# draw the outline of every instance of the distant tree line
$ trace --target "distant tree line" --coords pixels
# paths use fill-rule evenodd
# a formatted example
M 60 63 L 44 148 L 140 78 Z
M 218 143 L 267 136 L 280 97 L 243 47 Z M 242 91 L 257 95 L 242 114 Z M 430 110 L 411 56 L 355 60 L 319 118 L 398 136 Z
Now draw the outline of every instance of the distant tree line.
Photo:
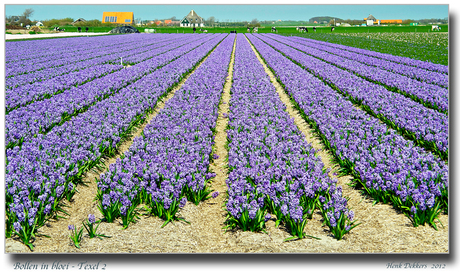
M 238 21 L 228 20 L 220 21 L 213 16 L 212 16 L 204 21 L 206 27 L 259 27 L 265 25 L 282 24 L 293 24 L 291 23 L 302 25 L 308 22 L 306 21 L 289 21 L 287 20 L 282 22 L 270 20 L 259 21 L 256 17 L 250 21 Z M 17 26 L 15 27 L 30 25 L 34 25 L 38 22 L 30 20 L 31 15 L 34 13 L 34 9 L 28 8 L 19 16 L 6 16 L 6 26 L 8 27 Z M 331 25 L 339 23 L 347 23 L 351 25 L 359 25 L 365 22 L 364 20 L 348 19 L 344 19 L 328 16 L 316 16 L 318 17 L 313 17 L 308 20 L 309 24 L 327 24 Z M 53 19 L 40 21 L 45 27 L 62 26 L 71 25 L 75 20 L 72 18 L 67 17 L 62 19 Z M 448 18 L 440 19 L 433 18 L 429 19 L 413 20 L 409 19 L 403 20 L 403 24 L 417 23 L 422 24 L 448 24 Z M 78 22 L 73 25 L 78 26 L 87 26 L 91 27 L 112 26 L 114 25 L 110 23 L 104 23 L 97 19 Z M 135 20 L 144 24 L 149 24 L 150 20 L 145 20 L 137 19 Z M 174 16 L 170 18 L 173 22 L 179 20 Z

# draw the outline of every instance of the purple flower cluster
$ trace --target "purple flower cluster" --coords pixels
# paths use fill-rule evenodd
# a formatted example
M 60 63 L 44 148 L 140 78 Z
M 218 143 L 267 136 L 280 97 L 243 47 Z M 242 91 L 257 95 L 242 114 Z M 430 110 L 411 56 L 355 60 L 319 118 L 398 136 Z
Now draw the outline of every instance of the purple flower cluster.
M 333 44 L 338 48 L 346 50 L 360 54 L 374 57 L 394 62 L 412 66 L 428 70 L 442 73 L 447 74 L 449 73 L 449 67 L 441 64 L 437 64 L 425 61 L 414 59 L 407 57 L 398 56 L 369 50 L 358 48 L 337 44 Z M 327 46 L 331 44 L 323 41 L 315 41 L 319 44 Z
M 195 49 L 183 55 L 166 65 L 125 88 L 123 88 L 115 95 L 99 102 L 87 111 L 71 119 L 60 126 L 56 127 L 47 134 L 31 138 L 24 142 L 21 147 L 17 146 L 6 150 L 6 200 L 8 221 L 12 227 L 15 221 L 20 223 L 23 228 L 31 217 L 25 212 L 24 220 L 20 221 L 22 215 L 21 210 L 32 208 L 49 212 L 54 211 L 59 207 L 59 201 L 66 195 L 74 192 L 76 186 L 69 186 L 70 183 L 79 181 L 83 173 L 92 167 L 98 164 L 102 156 L 113 155 L 120 141 L 128 136 L 133 127 L 137 124 L 144 121 L 146 113 L 152 110 L 159 98 L 164 95 L 213 48 L 222 40 L 224 35 L 209 35 L 211 39 Z M 124 199 L 121 195 L 119 199 L 127 203 L 132 199 Z M 34 203 L 21 209 L 20 204 Z M 44 221 L 36 222 L 38 228 Z
M 388 125 L 397 130 L 410 139 L 415 141 L 421 146 L 433 151 L 443 159 L 447 159 L 448 155 L 448 116 L 435 110 L 427 108 L 400 94 L 391 92 L 383 87 L 365 80 L 348 71 L 343 70 L 325 62 L 298 51 L 282 43 L 278 43 L 264 37 L 263 40 L 290 58 L 296 61 L 313 73 L 319 76 L 328 83 L 332 84 L 342 93 L 348 96 L 352 101 L 361 105 L 370 113 L 386 122 Z M 290 45 L 295 46 L 294 42 L 286 42 Z M 278 40 L 285 41 L 281 36 Z M 302 48 L 308 48 L 303 45 Z
M 8 42 L 5 47 L 7 60 L 5 70 L 6 77 L 10 77 L 19 75 L 32 73 L 43 70 L 69 65 L 75 62 L 108 54 L 112 50 L 121 50 L 117 47 L 123 47 L 122 43 L 128 42 L 120 37 L 114 38 L 108 37 L 102 37 L 88 39 L 83 37 L 66 39 L 66 41 L 55 40 L 41 41 L 30 41 Z M 36 52 L 35 56 L 29 55 L 26 52 Z M 16 60 L 8 61 L 9 58 L 16 58 Z M 114 46 L 110 48 L 110 42 Z
M 371 66 L 357 61 L 344 58 L 328 52 L 322 49 L 316 49 L 308 45 L 304 45 L 287 37 L 269 35 L 269 37 L 275 38 L 290 46 L 307 53 L 313 57 L 305 55 L 304 59 L 308 62 L 315 60 L 323 66 L 329 66 L 324 61 L 348 70 L 348 71 L 341 70 L 329 64 L 331 68 L 319 67 L 314 70 L 319 75 L 334 75 L 334 73 L 350 74 L 348 77 L 353 77 L 353 82 L 360 78 L 352 73 L 358 74 L 373 81 L 395 88 L 400 93 L 437 110 L 444 112 L 448 112 L 448 89 L 416 80 L 402 75 L 383 70 L 378 67 Z M 385 90 L 383 86 L 367 83 L 373 88 L 378 88 Z M 341 49 L 337 49 L 333 52 L 339 51 Z M 320 62 L 317 58 L 324 60 Z M 334 72 L 329 71 L 334 68 Z M 323 69 L 328 71 L 323 71 Z
M 147 75 L 200 45 L 207 40 L 209 40 L 211 35 L 207 35 L 203 39 L 192 42 L 184 41 L 179 42 L 182 46 L 172 45 L 173 49 L 169 46 L 163 47 L 153 51 L 152 54 L 156 56 L 131 67 L 107 75 L 77 87 L 73 87 L 63 92 L 48 99 L 36 102 L 26 106 L 14 110 L 8 114 L 5 120 L 6 140 L 6 145 L 8 148 L 16 145 L 39 133 L 45 133 L 55 126 L 86 110 L 99 101 L 117 93 L 123 88 Z
M 404 207 L 415 207 L 408 215 L 414 216 L 414 225 L 428 223 L 432 224 L 441 208 L 447 210 L 448 184 L 448 166 L 442 161 L 400 136 L 393 130 L 384 125 L 380 124 L 378 120 L 355 108 L 352 103 L 344 98 L 320 80 L 286 58 L 281 54 L 253 35 L 248 36 L 267 63 L 275 72 L 278 78 L 297 105 L 304 117 L 319 133 L 327 147 L 333 152 L 343 169 L 353 174 L 371 196 L 378 200 L 389 201 L 406 212 Z
M 59 40 L 23 41 L 6 43 L 6 59 L 15 58 L 15 60 L 6 61 L 6 77 L 8 78 L 24 74 L 34 74 L 37 72 L 41 75 L 41 71 L 52 69 L 59 71 L 67 66 L 74 67 L 73 65 L 77 62 L 94 59 L 101 57 L 102 62 L 97 63 L 99 64 L 114 61 L 125 55 L 143 52 L 142 47 L 168 38 L 172 36 L 164 34 L 154 38 L 146 35 L 115 36 L 85 37 L 70 38 L 65 41 Z M 36 52 L 33 57 L 27 52 Z M 61 74 L 54 74 L 55 76 Z
M 29 104 L 35 101 L 43 99 L 62 92 L 70 87 L 83 84 L 94 79 L 100 78 L 108 74 L 119 70 L 124 67 L 121 65 L 115 65 L 108 64 L 104 65 L 98 65 L 79 70 L 79 71 L 66 74 L 43 81 L 21 86 L 21 87 L 6 90 L 5 95 L 5 99 L 6 111 L 9 112 L 14 109 L 24 105 Z
M 110 63 L 120 64 L 120 56 L 127 57 L 133 54 L 138 55 L 151 51 L 153 45 L 158 46 L 166 45 L 174 37 L 177 41 L 182 38 L 174 36 L 159 36 L 154 39 L 148 39 L 138 36 L 132 35 L 127 39 L 126 37 L 121 40 L 120 37 L 113 36 L 109 39 L 106 37 L 93 37 L 92 41 L 88 48 L 84 47 L 79 43 L 83 40 L 74 39 L 74 44 L 68 48 L 80 48 L 80 53 L 76 55 L 65 52 L 54 53 L 59 45 L 58 43 L 51 47 L 40 51 L 43 55 L 39 56 L 47 61 L 58 58 L 64 57 L 71 60 L 69 63 L 59 66 L 54 66 L 33 71 L 33 66 L 28 68 L 30 70 L 22 74 L 8 77 L 6 79 L 5 85 L 7 89 L 17 88 L 23 85 L 30 84 L 36 82 L 43 81 L 69 73 L 74 72 L 94 66 Z M 10 54 L 18 57 L 26 53 L 23 47 L 16 48 Z M 7 50 L 14 43 L 7 43 L 6 46 Z M 20 63 L 28 60 L 26 59 L 19 59 Z M 52 52 L 53 56 L 49 56 L 48 52 Z M 12 64 L 5 63 L 7 67 Z M 106 44 L 102 47 L 98 45 Z M 25 41 L 20 44 L 24 45 Z
M 217 110 L 226 77 L 234 39 L 234 35 L 229 35 L 209 56 L 186 81 L 160 112 L 145 128 L 141 137 L 137 137 L 128 151 L 114 164 L 110 165 L 109 171 L 102 175 L 98 185 L 98 192 L 100 204 L 100 209 L 106 217 L 112 217 L 108 213 L 115 210 L 110 205 L 117 205 L 122 197 L 126 197 L 134 203 L 146 202 L 151 207 L 152 213 L 163 218 L 166 222 L 175 219 L 175 214 L 179 208 L 183 207 L 188 200 L 197 204 L 202 200 L 208 198 L 209 190 L 206 184 L 216 174 L 209 172 L 209 163 L 212 151 L 213 137 L 212 129 L 215 127 L 218 114 Z M 126 210 L 129 206 L 121 202 L 120 209 Z
M 300 238 L 304 237 L 303 229 L 307 219 L 313 212 L 318 203 L 319 195 L 330 200 L 332 194 L 342 194 L 337 190 L 336 181 L 328 177 L 327 171 L 323 171 L 324 166 L 320 159 L 315 156 L 315 151 L 307 142 L 286 111 L 286 106 L 281 102 L 271 81 L 250 46 L 244 35 L 238 33 L 230 105 L 228 138 L 229 156 L 228 163 L 230 172 L 227 180 L 228 190 L 227 210 L 232 219 L 233 225 L 239 226 L 244 230 L 259 230 L 271 216 L 267 215 L 267 211 L 275 215 L 278 223 L 284 222 L 293 235 Z M 334 210 L 341 214 L 344 213 L 348 219 L 348 208 Z M 339 226 L 343 229 L 350 224 L 350 220 Z
M 350 51 L 331 43 L 320 43 L 315 40 L 302 38 L 295 36 L 290 39 L 299 43 L 319 50 L 328 52 L 345 58 L 357 61 L 396 73 L 420 80 L 429 83 L 438 85 L 444 87 L 448 87 L 448 75 L 444 73 L 429 70 L 422 68 L 399 63 L 367 55 L 357 52 Z M 380 75 L 385 75 L 385 73 L 381 73 Z

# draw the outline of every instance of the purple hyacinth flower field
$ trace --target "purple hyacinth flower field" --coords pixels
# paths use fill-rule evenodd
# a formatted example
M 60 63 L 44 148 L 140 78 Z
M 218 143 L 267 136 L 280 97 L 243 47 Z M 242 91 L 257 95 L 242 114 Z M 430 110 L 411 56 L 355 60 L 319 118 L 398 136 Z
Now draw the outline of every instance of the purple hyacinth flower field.
M 449 79 L 448 66 L 295 36 L 247 33 L 153 34 L 131 34 L 5 42 L 5 252 L 10 253 L 203 253 L 449 253 Z

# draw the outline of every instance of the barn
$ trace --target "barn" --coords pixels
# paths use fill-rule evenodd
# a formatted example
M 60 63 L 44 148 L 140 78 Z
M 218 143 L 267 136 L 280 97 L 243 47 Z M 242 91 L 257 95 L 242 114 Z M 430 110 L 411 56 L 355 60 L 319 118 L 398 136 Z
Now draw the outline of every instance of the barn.
M 180 27 L 204 27 L 204 19 L 197 14 L 196 13 L 194 10 L 191 10 L 188 15 L 183 18 L 180 22 Z
M 132 25 L 134 22 L 134 16 L 133 12 L 103 12 L 102 23 L 109 23 L 123 25 Z

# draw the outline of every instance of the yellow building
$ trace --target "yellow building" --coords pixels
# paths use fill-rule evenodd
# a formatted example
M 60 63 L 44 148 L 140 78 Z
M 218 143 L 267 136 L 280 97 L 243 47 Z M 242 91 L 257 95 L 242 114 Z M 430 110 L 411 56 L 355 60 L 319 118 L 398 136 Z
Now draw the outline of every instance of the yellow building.
M 133 12 L 103 12 L 102 24 L 103 23 L 109 23 L 125 25 L 130 25 L 134 24 L 134 16 Z
M 379 24 L 402 24 L 402 19 L 392 19 L 390 20 L 379 20 Z

